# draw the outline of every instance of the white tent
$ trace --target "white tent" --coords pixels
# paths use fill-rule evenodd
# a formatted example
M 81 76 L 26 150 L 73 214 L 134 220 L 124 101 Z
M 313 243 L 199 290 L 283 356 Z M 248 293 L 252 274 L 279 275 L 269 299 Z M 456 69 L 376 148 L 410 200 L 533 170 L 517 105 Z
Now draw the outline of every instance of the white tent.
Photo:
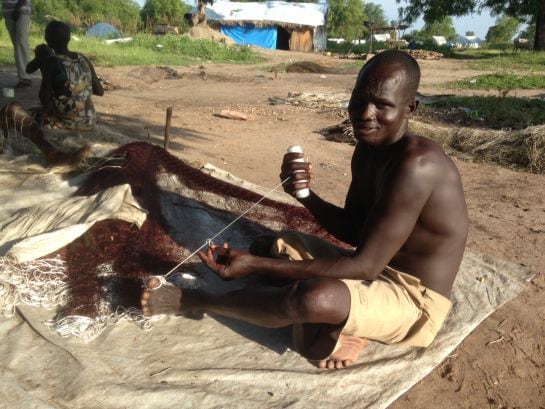
M 439 46 L 448 44 L 447 43 L 447 41 L 445 37 L 443 36 L 432 36 L 433 42 L 434 44 Z
M 383 42 L 389 42 L 391 39 L 391 34 L 389 33 L 384 33 L 382 34 L 373 34 L 373 39 L 374 41 Z
M 476 36 L 460 36 L 455 40 L 449 43 L 450 46 L 456 48 L 479 48 L 481 43 L 484 41 L 480 39 Z
M 433 42 L 436 45 L 444 45 L 447 43 L 447 39 L 443 36 L 432 36 Z

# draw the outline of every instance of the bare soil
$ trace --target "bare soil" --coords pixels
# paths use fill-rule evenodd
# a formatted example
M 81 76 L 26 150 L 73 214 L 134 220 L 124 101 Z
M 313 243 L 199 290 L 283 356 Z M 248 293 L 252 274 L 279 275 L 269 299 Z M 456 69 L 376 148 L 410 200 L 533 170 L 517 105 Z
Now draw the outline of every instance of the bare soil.
M 350 177 L 349 164 L 353 146 L 326 140 L 317 130 L 340 122 L 342 115 L 337 110 L 285 105 L 269 105 L 268 97 L 287 97 L 289 92 L 350 92 L 357 70 L 344 70 L 342 74 L 314 74 L 271 72 L 263 67 L 299 60 L 311 60 L 330 66 L 338 62 L 319 55 L 276 51 L 264 53 L 269 62 L 252 66 L 214 64 L 207 62 L 186 67 L 173 67 L 180 76 L 167 75 L 169 70 L 152 67 L 145 69 L 130 67 L 96 67 L 98 74 L 113 84 L 114 89 L 101 98 L 95 98 L 95 104 L 105 124 L 134 138 L 162 145 L 166 108 L 173 107 L 170 152 L 188 161 L 202 163 L 209 162 L 249 181 L 268 187 L 277 186 L 281 158 L 288 146 L 297 144 L 302 146 L 315 168 L 314 189 L 325 198 L 337 204 L 343 203 Z M 545 408 L 545 261 L 545 175 L 533 174 L 454 158 L 463 178 L 471 225 L 467 248 L 527 266 L 538 274 L 521 295 L 501 308 L 486 320 L 434 371 L 393 404 L 391 408 Z M 420 92 L 425 95 L 445 94 L 445 90 L 438 85 L 446 81 L 469 77 L 482 73 L 467 69 L 467 62 L 460 60 L 422 60 L 423 77 Z M 27 106 L 37 105 L 38 76 L 32 89 L 16 91 L 16 98 Z M 214 115 L 225 109 L 242 112 L 250 116 L 247 121 L 225 119 Z M 4 87 L 16 82 L 12 67 L 3 67 L 0 76 Z M 517 91 L 512 95 L 542 97 L 543 91 Z M 477 93 L 465 90 L 464 95 Z M 8 100 L 0 98 L 2 104 Z

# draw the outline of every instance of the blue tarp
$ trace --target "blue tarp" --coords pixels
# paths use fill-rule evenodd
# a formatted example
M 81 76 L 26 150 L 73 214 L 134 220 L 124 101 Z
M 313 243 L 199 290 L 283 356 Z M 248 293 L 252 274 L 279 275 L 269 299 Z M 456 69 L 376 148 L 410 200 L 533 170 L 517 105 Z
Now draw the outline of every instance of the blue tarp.
M 258 28 L 251 26 L 222 26 L 220 28 L 220 32 L 232 38 L 237 44 L 244 45 L 248 44 L 271 49 L 276 49 L 277 45 L 277 28 L 275 27 Z
M 106 23 L 97 23 L 86 32 L 86 36 L 91 37 L 95 37 L 109 39 L 116 39 L 124 37 L 115 27 L 110 24 Z

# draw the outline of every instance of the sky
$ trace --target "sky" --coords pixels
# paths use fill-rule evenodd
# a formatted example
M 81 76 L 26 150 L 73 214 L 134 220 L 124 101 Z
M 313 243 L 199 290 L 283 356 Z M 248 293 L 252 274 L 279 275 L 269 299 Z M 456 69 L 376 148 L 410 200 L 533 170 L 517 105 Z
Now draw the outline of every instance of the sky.
M 453 17 L 454 26 L 458 34 L 463 35 L 468 31 L 473 31 L 475 35 L 484 40 L 489 27 L 495 24 L 496 17 L 490 16 L 490 11 L 484 10 L 482 14 L 473 14 L 460 17 Z M 378 0 L 376 1 L 369 1 L 376 4 L 380 4 L 384 10 L 387 21 L 397 20 L 398 15 L 397 11 L 401 4 L 397 4 L 395 0 Z M 424 21 L 420 18 L 407 29 L 407 33 L 413 30 L 420 30 L 424 25 Z
M 485 11 L 480 15 L 476 14 L 453 18 L 454 25 L 457 33 L 463 35 L 468 31 L 472 31 L 480 38 L 484 40 L 489 27 L 494 25 L 495 21 L 495 17 L 490 16 L 489 12 Z M 395 0 L 375 0 L 370 2 L 381 5 L 384 10 L 387 21 L 397 20 L 398 14 L 397 10 L 399 7 Z M 422 19 L 419 19 L 406 31 L 409 32 L 415 29 L 419 30 L 423 27 L 424 23 Z M 142 6 L 145 2 L 145 0 L 136 0 L 136 2 Z M 187 4 L 193 4 L 192 0 L 188 0 Z

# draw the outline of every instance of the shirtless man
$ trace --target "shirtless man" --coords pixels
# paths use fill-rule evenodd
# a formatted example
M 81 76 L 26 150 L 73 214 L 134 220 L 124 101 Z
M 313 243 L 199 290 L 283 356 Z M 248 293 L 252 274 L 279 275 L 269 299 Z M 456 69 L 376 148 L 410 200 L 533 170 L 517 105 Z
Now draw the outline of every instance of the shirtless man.
M 300 353 L 323 368 L 342 368 L 355 362 L 367 338 L 385 343 L 421 347 L 430 345 L 447 316 L 451 306 L 449 295 L 464 252 L 468 228 L 468 217 L 460 176 L 454 164 L 435 142 L 408 132 L 408 121 L 419 104 L 415 99 L 420 77 L 418 63 L 407 54 L 397 50 L 379 53 L 363 67 L 358 76 L 348 108 L 357 144 L 352 159 L 352 179 L 343 208 L 330 204 L 311 191 L 310 197 L 299 200 L 334 237 L 356 247 L 353 252 L 344 251 L 314 237 L 292 232 L 281 233 L 272 246 L 272 255 L 279 255 L 285 258 L 263 257 L 225 245 L 212 247 L 199 255 L 204 263 L 224 279 L 235 279 L 252 274 L 293 280 L 286 286 L 234 291 L 218 296 L 199 291 L 181 290 L 172 286 L 157 287 L 158 279 L 151 278 L 141 298 L 144 315 L 185 312 L 211 312 L 266 327 L 293 326 L 293 342 Z M 290 193 L 311 184 L 297 180 L 311 180 L 311 169 L 309 163 L 291 162 L 302 154 L 293 153 L 284 155 L 281 178 L 294 175 L 286 190 Z

